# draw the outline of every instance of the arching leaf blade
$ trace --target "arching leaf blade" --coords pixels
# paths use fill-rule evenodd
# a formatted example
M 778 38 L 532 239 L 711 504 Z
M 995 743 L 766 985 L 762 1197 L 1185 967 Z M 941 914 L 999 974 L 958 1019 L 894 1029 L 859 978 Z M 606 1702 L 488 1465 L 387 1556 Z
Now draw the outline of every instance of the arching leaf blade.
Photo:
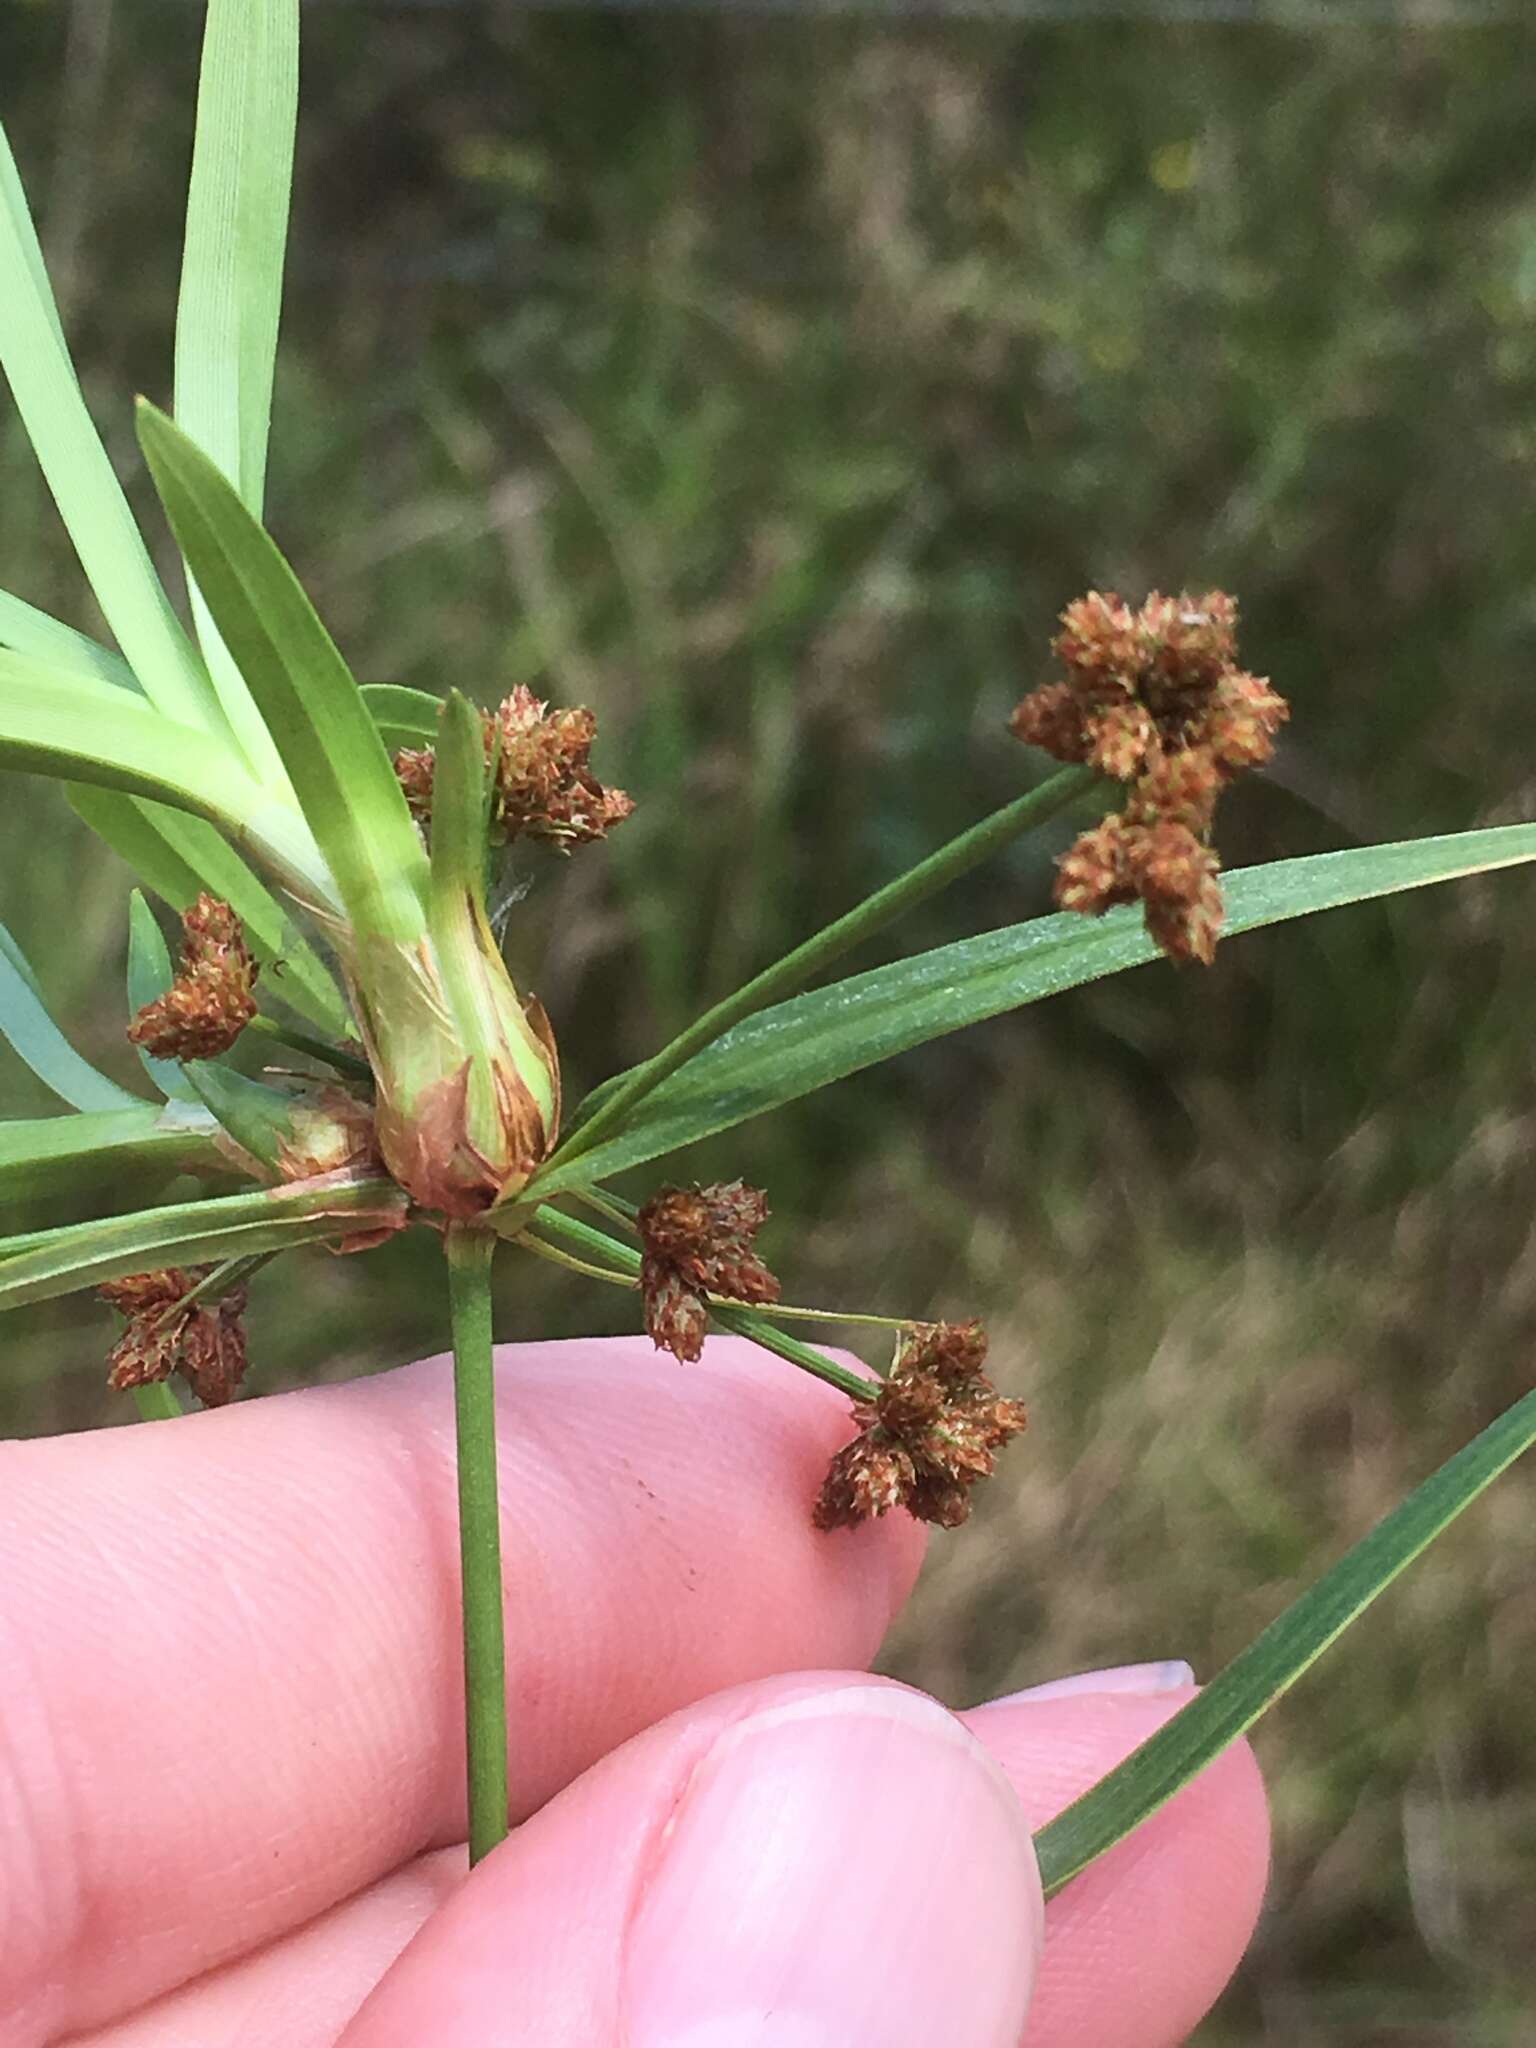
M 1243 1651 L 1193 1700 L 1111 1772 L 1036 1835 L 1035 1844 L 1047 1897 L 1153 1814 L 1260 1717 L 1428 1545 L 1536 1440 L 1536 1395 L 1530 1392 L 1426 1480 Z
M 98 1201 L 105 1185 L 121 1191 L 133 1186 L 158 1184 L 177 1172 L 222 1172 L 229 1168 L 215 1147 L 213 1120 L 201 1115 L 197 1124 L 166 1114 L 162 1106 L 140 1102 L 129 1108 L 93 1110 L 66 1116 L 0 1121 L 0 1204 L 28 1204 L 64 1196 Z
M 355 929 L 398 944 L 417 944 L 425 930 L 426 858 L 388 756 L 353 677 L 285 559 L 218 468 L 161 413 L 141 399 L 138 411 L 141 443 L 179 544 L 278 747 L 305 818 L 333 874 L 337 891 Z
M 32 970 L 9 931 L 0 925 L 0 1033 L 43 1084 L 76 1111 L 108 1112 L 130 1108 L 155 1110 L 90 1065 L 64 1035 L 48 1011 Z
M 92 638 L 8 592 L 0 591 L 0 645 L 66 670 L 74 671 L 138 693 L 138 683 L 129 665 L 121 657 Z
M 292 801 L 257 786 L 226 742 L 166 717 L 139 696 L 7 650 L 0 650 L 0 766 L 108 788 L 160 802 L 215 822 L 237 842 L 259 853 L 306 902 L 335 908 L 335 886 L 306 825 Z
M 802 995 L 748 1019 L 681 1068 L 636 1107 L 633 1122 L 586 1151 L 562 1161 L 558 1153 L 525 1190 L 530 1198 L 584 1185 L 676 1150 L 952 1031 L 1157 958 L 1134 906 L 1093 921 L 1067 914 L 1048 916 L 947 945 Z M 1309 856 L 1233 873 L 1225 878 L 1228 938 L 1268 924 L 1536 858 L 1536 824 L 1523 824 Z
M 68 790 L 69 801 L 84 822 L 122 857 L 144 885 L 180 914 L 205 890 L 229 903 L 242 923 L 252 951 L 285 1004 L 325 1029 L 340 1034 L 350 1030 L 349 1012 L 331 974 L 278 901 L 215 826 L 188 813 L 103 788 L 80 785 Z
M 142 1271 L 282 1250 L 375 1227 L 393 1228 L 404 1220 L 407 1198 L 392 1182 L 379 1177 L 351 1178 L 328 1177 L 324 1182 L 302 1182 L 179 1204 L 28 1235 L 24 1241 L 0 1239 L 0 1310 L 73 1292 Z
M 403 748 L 425 748 L 435 746 L 443 700 L 428 692 L 404 685 L 383 683 L 360 684 L 364 701 L 379 731 L 384 744 L 392 754 Z
M 142 688 L 164 713 L 194 727 L 227 737 L 228 729 L 203 666 L 160 584 L 121 487 L 88 412 L 70 357 L 9 142 L 0 126 L 0 358 L 35 453 L 105 617 Z

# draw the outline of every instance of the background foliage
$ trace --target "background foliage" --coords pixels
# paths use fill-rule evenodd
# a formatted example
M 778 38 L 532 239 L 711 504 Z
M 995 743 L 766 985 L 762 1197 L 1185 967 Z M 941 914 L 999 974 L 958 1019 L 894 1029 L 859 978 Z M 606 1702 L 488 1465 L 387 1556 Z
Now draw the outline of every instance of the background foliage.
M 550 15 L 378 5 L 308 7 L 304 120 L 268 517 L 361 675 L 496 696 L 522 678 L 601 712 L 600 767 L 642 800 L 606 858 L 529 868 L 509 945 L 558 1022 L 568 1070 L 586 1082 L 639 1055 L 788 942 L 1019 787 L 1029 768 L 1002 723 L 1041 668 L 1055 609 L 1085 585 L 1226 584 L 1245 600 L 1245 656 L 1293 699 L 1294 739 L 1222 821 L 1230 862 L 1534 815 L 1536 236 L 1527 28 L 945 24 Z M 1036 1417 L 971 1531 L 938 1547 L 891 1667 L 958 1700 L 1092 1663 L 1180 1655 L 1208 1673 L 1422 1475 L 1528 1384 L 1536 1317 L 1532 880 L 1515 873 L 1236 941 L 1208 978 L 1159 966 L 966 1034 L 700 1150 L 699 1170 L 740 1172 L 771 1190 L 769 1251 L 795 1296 L 989 1317 L 1001 1376 Z M 1527 2025 L 1536 1934 L 1536 1756 L 1527 1704 L 1536 1633 L 1528 1535 L 1536 1476 L 1516 1470 L 1263 1729 L 1279 1833 L 1271 1912 L 1254 1957 L 1202 2042 L 1514 2043 Z M 12 4 L 0 11 L 0 78 L 97 418 L 132 476 L 131 392 L 165 401 L 199 20 L 190 4 Z M 9 781 L 0 808 L 0 909 L 92 1056 L 129 1081 L 120 980 L 127 883 L 51 791 Z M 399 1247 L 370 1262 L 305 1255 L 256 1285 L 257 1384 L 374 1369 L 445 1341 L 436 1279 Z M 0 1426 L 24 1434 L 122 1418 L 100 1389 L 108 1313 L 71 1302 L 7 1321 Z M 88 601 L 18 431 L 0 421 L 0 552 L 7 586 L 85 625 Z M 915 918 L 900 939 L 929 944 L 1045 907 L 1050 847 L 1029 846 Z M 629 1326 L 628 1301 L 508 1261 L 505 1336 Z M 50 1107 L 1 1047 L 7 1108 Z

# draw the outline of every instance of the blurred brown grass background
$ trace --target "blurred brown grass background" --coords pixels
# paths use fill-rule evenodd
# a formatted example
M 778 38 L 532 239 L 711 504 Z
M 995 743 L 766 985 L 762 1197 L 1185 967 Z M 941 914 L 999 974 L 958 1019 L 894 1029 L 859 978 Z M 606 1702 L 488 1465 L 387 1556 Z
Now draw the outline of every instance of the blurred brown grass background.
M 537 871 L 511 925 L 514 962 L 555 1014 L 571 1079 L 586 1084 L 643 1053 L 748 971 L 1017 788 L 1033 769 L 1002 732 L 1010 704 L 1040 677 L 1055 609 L 1084 586 L 1227 585 L 1245 601 L 1244 656 L 1292 697 L 1294 732 L 1272 778 L 1229 802 L 1229 863 L 1535 814 L 1536 218 L 1528 28 L 1221 26 L 529 15 L 509 6 L 309 5 L 301 159 L 268 517 L 361 674 L 496 696 L 520 678 L 600 710 L 602 766 L 642 800 L 610 855 Z M 1001 1376 L 1035 1419 L 971 1529 L 937 1547 L 890 1666 L 957 1702 L 1089 1664 L 1183 1655 L 1208 1675 L 1418 1479 L 1528 1386 L 1536 1321 L 1532 881 L 1517 872 L 1242 939 L 1207 977 L 1156 967 L 968 1033 L 704 1148 L 686 1167 L 744 1173 L 773 1196 L 769 1249 L 795 1297 L 988 1316 Z M 1534 1475 L 1516 1470 L 1264 1724 L 1278 1835 L 1271 1908 L 1255 1952 L 1201 2042 L 1407 2048 L 1529 2041 L 1536 1915 Z M 132 391 L 165 398 L 200 11 L 184 0 L 13 2 L 0 16 L 3 97 L 98 418 L 129 475 Z M 0 908 L 87 1048 L 122 1077 L 124 877 L 49 790 L 8 779 L 0 799 Z M 407 1244 L 369 1261 L 293 1260 L 257 1284 L 257 1387 L 376 1369 L 444 1341 L 433 1263 Z M 8 1321 L 0 1364 L 0 1426 L 26 1434 L 121 1420 L 99 1387 L 109 1316 L 76 1301 Z M 81 624 L 90 606 L 14 422 L 0 419 L 0 581 Z M 892 937 L 915 947 L 1043 909 L 1054 843 L 1025 846 Z M 509 1261 L 499 1325 L 507 1337 L 628 1326 L 630 1303 Z M 16 1113 L 51 1106 L 2 1048 L 0 1080 Z

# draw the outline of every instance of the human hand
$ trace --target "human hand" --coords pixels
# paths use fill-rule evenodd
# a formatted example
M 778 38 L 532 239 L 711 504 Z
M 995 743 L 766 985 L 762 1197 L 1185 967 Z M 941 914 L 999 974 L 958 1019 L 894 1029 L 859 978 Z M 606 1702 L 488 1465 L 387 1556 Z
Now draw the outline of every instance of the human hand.
M 1268 1844 L 1262 1792 L 1247 1750 L 1236 1747 L 1043 1911 L 1027 1833 L 1093 1781 L 1189 1697 L 1166 1670 L 1097 1677 L 955 1717 L 908 1689 L 859 1675 L 916 1575 L 922 1534 L 904 1515 L 830 1537 L 811 1530 L 807 1507 L 847 1423 L 844 1403 L 745 1344 L 715 1339 L 698 1369 L 625 1340 L 509 1348 L 501 1354 L 500 1419 L 514 1810 L 528 1821 L 466 1879 L 451 1388 L 444 1361 L 160 1424 L 0 1448 L 0 2041 L 29 2048 L 700 2048 L 1160 2048 L 1183 2039 L 1222 1987 L 1252 1930 Z

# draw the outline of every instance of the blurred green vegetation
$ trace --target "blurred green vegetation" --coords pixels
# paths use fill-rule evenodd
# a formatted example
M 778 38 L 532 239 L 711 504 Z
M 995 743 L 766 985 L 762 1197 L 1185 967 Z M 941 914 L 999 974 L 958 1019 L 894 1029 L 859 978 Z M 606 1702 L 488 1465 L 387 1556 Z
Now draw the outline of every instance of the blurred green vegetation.
M 268 516 L 362 675 L 496 695 L 523 677 L 601 713 L 600 767 L 642 802 L 609 854 L 537 869 L 510 927 L 516 963 L 556 1017 L 571 1078 L 587 1083 L 642 1054 L 712 997 L 1037 772 L 1003 732 L 1010 704 L 1042 675 L 1055 610 L 1082 587 L 1228 586 L 1244 599 L 1244 656 L 1292 697 L 1293 734 L 1272 778 L 1228 802 L 1228 863 L 1535 814 L 1536 207 L 1528 30 L 1031 27 L 556 16 L 309 6 L 301 166 Z M 700 1151 L 697 1170 L 739 1172 L 771 1190 L 770 1252 L 797 1297 L 989 1317 L 1001 1376 L 1036 1418 L 971 1529 L 938 1546 L 891 1666 L 956 1700 L 1094 1663 L 1184 1655 L 1207 1674 L 1415 1481 L 1528 1385 L 1536 1323 L 1532 880 L 1516 873 L 1237 941 L 1208 976 L 1156 968 L 969 1033 Z M 1528 2040 L 1536 1914 L 1534 1475 L 1516 1471 L 1262 1730 L 1278 1825 L 1273 1901 L 1255 1953 L 1200 2041 L 1402 2047 Z M 97 417 L 131 475 L 130 393 L 165 398 L 199 10 L 80 1 L 0 12 L 0 78 Z M 90 1051 L 127 1079 L 120 984 L 126 882 L 51 791 L 9 781 L 0 813 L 0 907 Z M 297 1259 L 256 1285 L 257 1385 L 378 1368 L 444 1341 L 436 1261 L 407 1245 L 370 1260 Z M 79 1301 L 8 1322 L 0 1423 L 21 1434 L 121 1419 L 99 1388 L 109 1317 Z M 89 603 L 18 432 L 0 428 L 0 581 L 83 624 Z M 891 943 L 926 944 L 1044 908 L 1056 840 L 1027 848 L 913 918 Z M 508 1337 L 628 1326 L 630 1302 L 509 1261 L 500 1324 Z M 16 1110 L 49 1107 L 7 1054 L 0 1081 Z

